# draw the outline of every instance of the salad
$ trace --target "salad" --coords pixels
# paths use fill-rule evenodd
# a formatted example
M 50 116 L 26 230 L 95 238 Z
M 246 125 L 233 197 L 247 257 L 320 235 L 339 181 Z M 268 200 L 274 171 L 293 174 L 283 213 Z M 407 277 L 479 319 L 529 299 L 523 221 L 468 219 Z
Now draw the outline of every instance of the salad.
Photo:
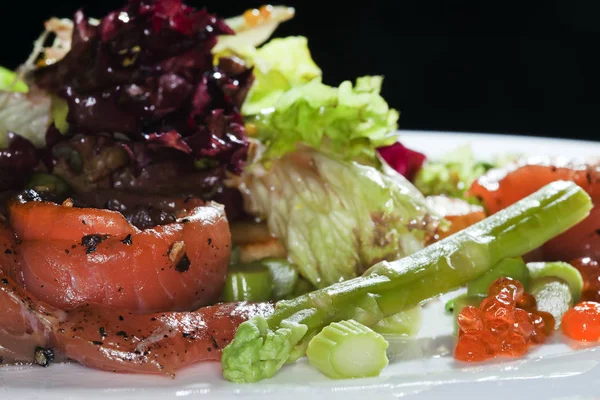
M 27 363 L 44 367 L 67 361 L 115 373 L 175 375 L 181 369 L 198 362 L 219 361 L 224 379 L 245 384 L 273 377 L 284 366 L 306 356 L 311 366 L 333 379 L 377 376 L 387 365 L 388 336 L 415 336 L 419 330 L 421 306 L 441 295 L 462 289 L 463 293 L 446 304 L 446 312 L 453 316 L 456 341 L 453 356 L 458 362 L 473 363 L 500 357 L 520 358 L 555 334 L 587 342 L 600 341 L 600 215 L 595 205 L 600 169 L 597 162 L 508 154 L 491 162 L 479 161 L 469 147 L 450 149 L 447 156 L 433 159 L 403 145 L 398 130 L 400 114 L 381 95 L 383 76 L 362 76 L 330 87 L 311 54 L 308 37 L 271 38 L 278 25 L 294 17 L 294 8 L 266 5 L 226 19 L 175 0 L 133 0 L 97 19 L 77 10 L 72 19 L 48 19 L 30 57 L 16 70 L 0 69 L 0 340 L 0 365 Z

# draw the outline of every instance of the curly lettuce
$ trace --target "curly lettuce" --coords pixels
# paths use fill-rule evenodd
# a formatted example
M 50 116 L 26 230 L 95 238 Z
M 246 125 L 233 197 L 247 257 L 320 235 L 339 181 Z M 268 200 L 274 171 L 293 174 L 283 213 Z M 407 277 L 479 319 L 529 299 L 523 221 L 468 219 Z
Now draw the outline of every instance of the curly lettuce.
M 422 167 L 416 175 L 414 181 L 414 185 L 426 196 L 442 195 L 464 199 L 472 203 L 479 202 L 476 198 L 467 198 L 466 193 L 474 181 L 488 171 L 493 166 L 489 163 L 483 162 L 476 160 L 470 146 L 465 145 L 459 147 L 439 158 L 435 160 L 428 160 Z
M 222 57 L 233 56 L 243 59 L 245 63 L 253 68 L 254 78 L 254 83 L 242 107 L 242 115 L 247 116 L 257 115 L 277 105 L 278 101 L 283 94 L 294 87 L 301 86 L 313 80 L 322 76 L 322 71 L 313 60 L 309 50 L 307 38 L 300 36 L 294 36 L 273 39 L 259 48 L 255 48 L 252 44 L 245 41 L 243 36 L 241 41 L 235 34 L 225 45 L 221 42 L 215 55 L 216 60 Z
M 245 196 L 247 211 L 266 220 L 271 233 L 283 243 L 287 250 L 289 261 L 296 265 L 303 277 L 319 288 L 358 276 L 376 263 L 383 260 L 395 260 L 415 252 L 423 248 L 439 222 L 429 211 L 423 198 L 405 178 L 398 174 L 392 178 L 375 168 L 352 161 L 345 161 L 309 148 L 304 148 L 274 161 L 265 169 L 261 163 L 250 165 L 243 174 L 239 187 Z
M 17 73 L 0 66 L 0 149 L 5 149 L 9 144 L 9 132 L 17 133 L 39 147 L 45 145 L 45 133 L 50 123 L 51 115 L 50 111 L 52 100 L 47 94 L 35 89 L 31 90 L 25 82 L 18 77 Z
M 322 72 L 312 58 L 308 49 L 307 38 L 298 36 L 294 36 L 281 39 L 277 38 L 272 40 L 256 51 L 253 61 L 255 81 L 242 108 L 242 114 L 247 116 L 260 114 L 265 110 L 277 106 L 279 99 L 290 89 L 303 85 L 321 77 Z
M 396 132 L 399 115 L 397 111 L 389 107 L 380 94 L 383 77 L 369 76 L 357 79 L 354 85 L 349 81 L 345 81 L 338 87 L 331 87 L 322 83 L 320 79 L 314 79 L 307 84 L 290 89 L 281 96 L 275 106 L 249 120 L 256 128 L 256 137 L 267 147 L 264 157 L 268 159 L 275 159 L 295 150 L 302 144 L 329 154 L 334 154 L 346 160 L 363 160 L 368 163 L 376 158 L 376 148 L 397 142 Z

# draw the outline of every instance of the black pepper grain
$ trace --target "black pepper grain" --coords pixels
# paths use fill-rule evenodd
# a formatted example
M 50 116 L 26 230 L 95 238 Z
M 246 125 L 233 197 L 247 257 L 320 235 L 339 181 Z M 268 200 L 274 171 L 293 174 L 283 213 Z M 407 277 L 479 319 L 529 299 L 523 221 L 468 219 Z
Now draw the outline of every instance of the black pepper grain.
M 177 264 L 175 268 L 178 272 L 182 273 L 188 271 L 190 267 L 191 263 L 186 253 L 183 256 Z
M 96 251 L 96 247 L 110 236 L 108 235 L 93 234 L 91 235 L 87 235 L 82 237 L 81 244 L 82 246 L 86 247 L 86 254 L 89 254 Z
M 121 242 L 126 245 L 132 245 L 132 235 L 130 234 L 128 234 Z
M 54 356 L 55 356 L 53 348 L 44 348 L 39 346 L 35 348 L 34 359 L 35 363 L 43 367 L 48 367 L 54 360 Z

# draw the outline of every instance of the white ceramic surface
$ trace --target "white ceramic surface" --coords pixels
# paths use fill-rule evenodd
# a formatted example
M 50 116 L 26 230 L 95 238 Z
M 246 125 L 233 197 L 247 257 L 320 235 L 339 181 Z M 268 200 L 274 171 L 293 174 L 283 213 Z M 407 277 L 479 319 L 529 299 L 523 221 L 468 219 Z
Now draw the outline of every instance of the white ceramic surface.
M 178 398 L 243 399 L 255 398 L 260 399 L 394 399 L 404 398 L 443 399 L 465 398 L 492 399 L 520 398 L 539 399 L 585 399 L 600 398 L 600 351 L 595 348 L 574 350 L 557 334 L 552 343 L 538 348 L 523 359 L 467 366 L 454 363 L 452 356 L 452 318 L 443 312 L 443 298 L 425 307 L 423 326 L 417 339 L 391 341 L 389 350 L 390 364 L 379 378 L 342 381 L 328 380 L 307 365 L 305 360 L 283 368 L 273 379 L 250 385 L 237 385 L 222 380 L 219 363 L 199 365 L 181 372 L 175 379 L 151 376 L 121 375 L 90 370 L 74 364 L 53 365 L 47 369 L 30 367 L 0 367 L 0 399 L 125 399 L 165 400 Z M 504 153 L 522 152 L 537 155 L 600 156 L 600 143 L 496 135 L 414 132 L 402 132 L 402 142 L 433 157 L 463 144 L 471 144 L 478 157 L 485 158 Z

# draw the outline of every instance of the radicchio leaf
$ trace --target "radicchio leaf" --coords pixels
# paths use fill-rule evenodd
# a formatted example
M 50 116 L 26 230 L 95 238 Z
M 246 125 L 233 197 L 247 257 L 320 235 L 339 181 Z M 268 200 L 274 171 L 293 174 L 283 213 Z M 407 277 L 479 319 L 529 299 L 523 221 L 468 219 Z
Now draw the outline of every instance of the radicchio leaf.
M 399 142 L 397 142 L 391 145 L 377 148 L 379 154 L 387 163 L 392 168 L 412 182 L 425 161 L 427 157 L 421 153 L 408 148 Z
M 12 132 L 8 132 L 8 146 L 4 149 L 0 149 L 0 190 L 20 188 L 37 165 L 38 158 L 37 149 L 29 140 L 18 135 Z
M 191 165 L 198 159 L 211 158 L 213 167 L 239 173 L 245 159 L 248 145 L 244 126 L 239 111 L 253 80 L 252 70 L 239 61 L 223 58 L 216 67 L 211 52 L 219 36 L 234 34 L 224 21 L 205 11 L 184 5 L 180 0 L 130 0 L 124 7 L 110 13 L 97 24 L 91 23 L 80 9 L 75 15 L 71 52 L 54 64 L 33 71 L 33 81 L 40 87 L 58 95 L 67 101 L 69 130 L 62 140 L 78 135 L 91 135 L 118 134 L 122 136 L 119 144 L 129 155 L 134 164 L 130 167 L 137 175 L 148 166 L 169 157 L 174 160 L 187 157 Z

